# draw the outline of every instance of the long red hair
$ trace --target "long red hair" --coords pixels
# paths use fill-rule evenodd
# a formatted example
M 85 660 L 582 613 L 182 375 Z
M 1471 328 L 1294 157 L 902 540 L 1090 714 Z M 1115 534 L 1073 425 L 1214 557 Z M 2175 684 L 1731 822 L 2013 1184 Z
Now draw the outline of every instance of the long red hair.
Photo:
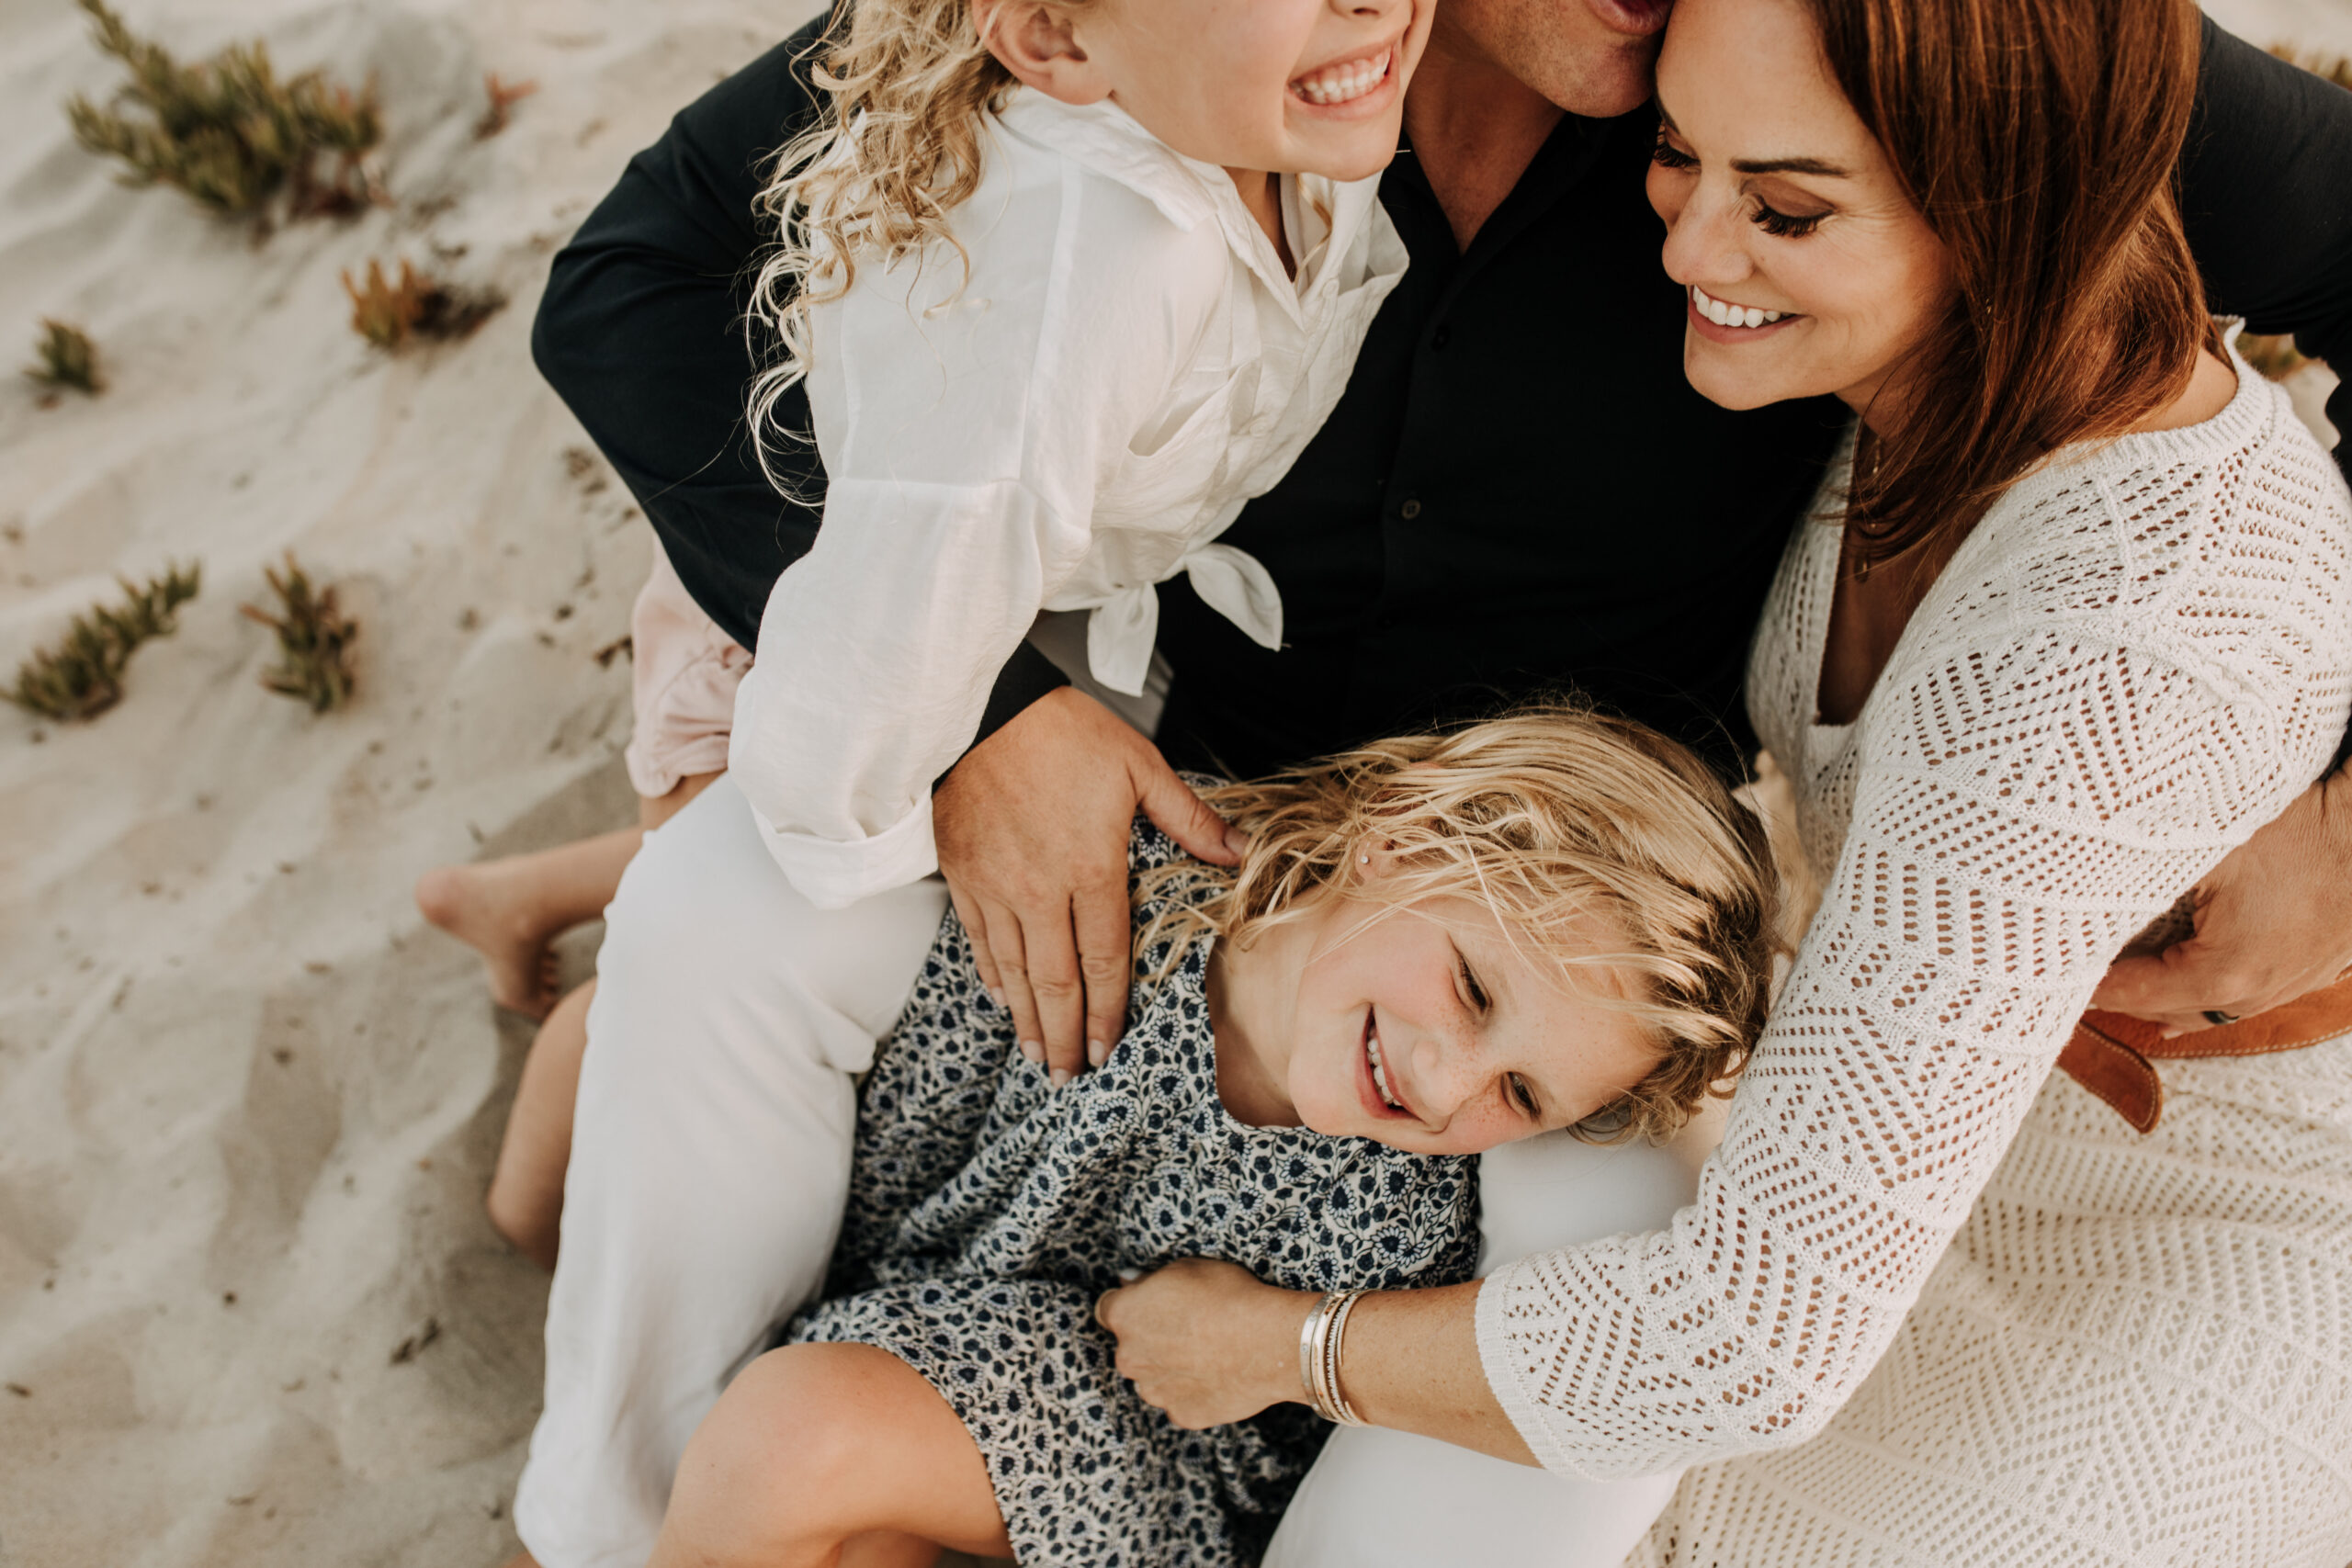
M 2061 446 L 2120 434 L 2177 398 L 2213 333 L 2177 207 L 2176 171 L 2191 115 L 2199 62 L 2199 20 L 2193 0 L 1811 0 L 1829 69 L 1951 256 L 1956 295 L 1918 349 L 1906 405 L 1919 412 L 1853 477 L 1847 507 L 1863 563 L 1889 560 L 1971 527 L 2001 491 Z

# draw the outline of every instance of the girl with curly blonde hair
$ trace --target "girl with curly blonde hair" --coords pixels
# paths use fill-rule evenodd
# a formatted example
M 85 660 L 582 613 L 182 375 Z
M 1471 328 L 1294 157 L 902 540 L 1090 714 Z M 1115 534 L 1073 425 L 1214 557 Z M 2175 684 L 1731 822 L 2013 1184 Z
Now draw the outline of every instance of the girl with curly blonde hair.
M 1559 706 L 1525 710 L 1454 732 L 1382 740 L 1261 782 L 1209 787 L 1206 797 L 1252 835 L 1238 870 L 1204 865 L 1139 823 L 1129 859 L 1140 936 L 1130 1027 L 1102 1065 L 1057 1093 L 1017 1053 L 1012 1021 L 986 996 L 966 932 L 951 912 L 861 1098 L 848 1211 L 828 1295 L 736 1379 L 686 1450 L 654 1563 L 916 1563 L 939 1545 L 1046 1564 L 1252 1562 L 1323 1438 L 1318 1419 L 1351 1418 L 1333 1375 L 1303 1368 L 1294 1404 L 1204 1433 L 1179 1430 L 1123 1379 L 1092 1307 L 1120 1279 L 1185 1258 L 1218 1258 L 1325 1298 L 1340 1325 L 1351 1292 L 1468 1279 L 1478 1247 L 1475 1154 L 1546 1131 L 1662 1138 L 1733 1077 L 1763 1024 L 1773 951 L 1775 883 L 1761 826 L 1691 753 L 1640 727 Z
M 751 400 L 762 447 L 813 439 L 826 476 L 819 541 L 775 586 L 735 706 L 730 764 L 777 860 L 801 895 L 827 909 L 906 885 L 933 871 L 930 788 L 972 742 L 996 675 L 1044 612 L 1084 612 L 1086 670 L 1102 689 L 1135 697 L 1151 682 L 1159 581 L 1184 572 L 1202 599 L 1265 647 L 1281 646 L 1282 598 L 1261 563 L 1216 539 L 1245 504 L 1280 479 L 1337 400 L 1374 314 L 1404 271 L 1404 246 L 1377 201 L 1376 176 L 1398 146 L 1404 90 L 1427 35 L 1432 0 L 862 0 L 839 15 L 813 69 L 829 101 L 819 125 L 779 153 L 763 204 L 780 237 L 757 280 L 752 330 L 775 351 Z M 805 391 L 810 427 L 787 428 L 786 392 Z

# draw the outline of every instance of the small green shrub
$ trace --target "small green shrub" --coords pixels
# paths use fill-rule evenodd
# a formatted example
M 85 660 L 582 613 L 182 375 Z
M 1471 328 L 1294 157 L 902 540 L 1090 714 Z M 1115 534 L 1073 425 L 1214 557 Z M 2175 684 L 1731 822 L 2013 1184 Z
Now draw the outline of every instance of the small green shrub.
M 104 389 L 105 382 L 98 367 L 96 351 L 86 333 L 75 326 L 45 317 L 42 321 L 43 334 L 35 346 L 39 362 L 25 368 L 25 375 L 54 394 L 69 389 L 94 396 Z
M 2296 347 L 2292 335 L 2287 334 L 2267 335 L 2242 333 L 2237 340 L 2237 349 L 2258 373 L 2273 380 L 2282 379 L 2310 362 Z
M 128 67 L 130 78 L 103 107 L 77 94 L 65 105 L 69 121 L 84 148 L 125 163 L 127 184 L 167 184 L 218 212 L 257 216 L 283 191 L 295 217 L 356 212 L 374 197 L 361 160 L 381 141 L 382 126 L 372 88 L 355 94 L 313 70 L 279 81 L 264 44 L 232 45 L 208 62 L 184 66 L 162 45 L 135 36 L 104 0 L 76 0 L 91 18 L 96 43 Z
M 35 714 L 62 722 L 91 719 L 117 704 L 123 695 L 122 679 L 131 656 L 143 642 L 176 631 L 176 610 L 200 592 L 200 566 L 169 566 L 164 575 L 139 586 L 119 577 L 125 597 L 119 608 L 98 604 L 74 620 L 56 648 L 37 650 L 19 666 L 14 689 L 6 694 L 11 703 Z
M 241 606 L 243 615 L 275 631 L 279 648 L 279 662 L 262 676 L 262 684 L 271 691 L 306 702 L 314 713 L 331 712 L 347 701 L 355 688 L 349 651 L 358 634 L 358 626 L 340 613 L 334 586 L 315 590 L 289 550 L 283 573 L 266 568 L 266 579 L 279 601 L 277 614 L 252 604 Z

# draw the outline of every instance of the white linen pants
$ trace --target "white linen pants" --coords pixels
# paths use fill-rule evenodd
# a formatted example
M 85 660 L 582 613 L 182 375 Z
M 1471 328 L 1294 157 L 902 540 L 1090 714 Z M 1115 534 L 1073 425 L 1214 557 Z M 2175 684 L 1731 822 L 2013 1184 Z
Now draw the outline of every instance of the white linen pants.
M 768 1330 L 821 1288 L 845 1197 L 855 1116 L 853 1078 L 900 1011 L 944 910 L 944 888 L 928 881 L 836 912 L 813 909 L 770 859 L 741 795 L 723 777 L 644 842 L 610 910 L 581 1079 L 558 1265 L 548 1310 L 545 1402 L 514 1504 L 518 1533 L 543 1568 L 642 1568 L 659 1531 L 675 1467 L 694 1429 Z M 1507 1564 L 1613 1568 L 1673 1493 L 1674 1480 L 1580 1484 L 1405 1434 L 1366 1430 L 1340 1433 L 1306 1481 L 1268 1560 L 1278 1568 L 1500 1568 Z M 1553 1137 L 1487 1155 L 1482 1170 L 1483 1268 L 1539 1247 L 1660 1225 L 1692 1192 L 1690 1176 L 1671 1154 L 1640 1145 L 1596 1150 Z

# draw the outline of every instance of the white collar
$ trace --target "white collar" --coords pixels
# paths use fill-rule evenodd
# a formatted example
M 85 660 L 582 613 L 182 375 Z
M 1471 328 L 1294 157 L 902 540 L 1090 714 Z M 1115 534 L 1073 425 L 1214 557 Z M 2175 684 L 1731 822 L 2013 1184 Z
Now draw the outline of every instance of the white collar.
M 1365 205 L 1346 199 L 1351 187 L 1315 179 L 1330 222 L 1315 221 L 1302 177 L 1283 177 L 1285 209 L 1300 265 L 1295 282 L 1223 167 L 1181 154 L 1155 137 L 1114 100 L 1074 107 L 1026 87 L 1016 87 L 998 118 L 1007 130 L 1145 197 L 1176 228 L 1189 233 L 1204 221 L 1217 224 L 1234 253 L 1295 318 L 1302 315 L 1302 296 L 1316 287 L 1319 262 L 1342 209 Z

